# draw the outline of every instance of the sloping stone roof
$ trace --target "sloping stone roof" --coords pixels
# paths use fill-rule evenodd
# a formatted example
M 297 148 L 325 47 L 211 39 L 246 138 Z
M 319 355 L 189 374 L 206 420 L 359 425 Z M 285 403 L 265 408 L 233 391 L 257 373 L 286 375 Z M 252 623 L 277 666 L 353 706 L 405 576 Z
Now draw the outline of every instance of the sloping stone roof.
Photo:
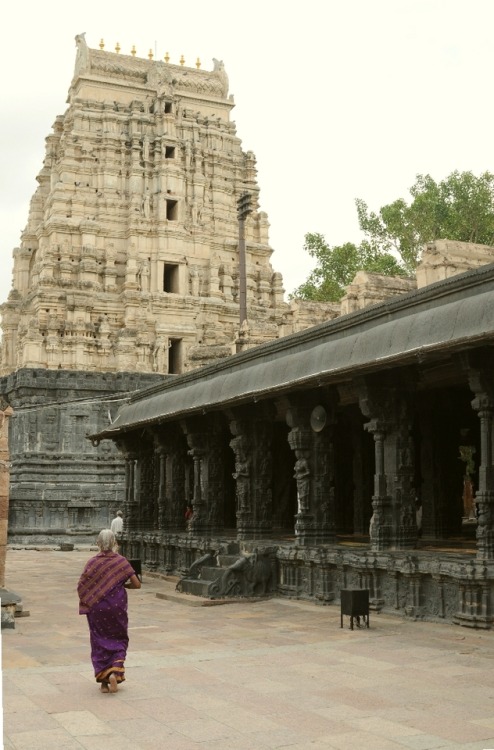
M 494 264 L 431 285 L 400 297 L 330 321 L 231 357 L 221 363 L 180 376 L 135 395 L 119 411 L 111 427 L 91 439 L 114 438 L 120 433 L 143 425 L 168 421 L 229 406 L 251 403 L 309 386 L 342 382 L 355 375 L 373 372 L 482 345 L 494 345 Z

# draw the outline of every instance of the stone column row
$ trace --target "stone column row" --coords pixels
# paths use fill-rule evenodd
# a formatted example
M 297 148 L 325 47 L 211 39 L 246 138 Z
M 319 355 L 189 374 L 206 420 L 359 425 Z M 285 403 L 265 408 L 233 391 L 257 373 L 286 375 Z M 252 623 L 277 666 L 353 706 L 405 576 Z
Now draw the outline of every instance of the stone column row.
M 273 511 L 273 472 L 274 408 L 269 404 L 235 409 L 227 413 L 229 432 L 219 415 L 188 420 L 179 425 L 154 430 L 154 464 L 155 480 L 152 484 L 149 459 L 142 460 L 142 451 L 126 451 L 126 491 L 125 510 L 129 528 L 139 528 L 143 521 L 152 522 L 161 530 L 178 531 L 186 529 L 183 514 L 188 501 L 193 505 L 193 517 L 188 528 L 192 534 L 202 536 L 220 533 L 224 528 L 225 504 L 234 500 L 227 494 L 232 490 L 226 478 L 225 460 L 229 445 L 236 461 L 233 474 L 236 509 L 237 537 L 241 539 L 268 537 L 272 533 Z M 412 549 L 417 543 L 416 505 L 414 420 L 417 416 L 413 372 L 388 382 L 385 377 L 360 379 L 357 384 L 360 409 L 367 421 L 363 427 L 374 439 L 374 486 L 369 534 L 373 551 Z M 294 526 L 298 543 L 305 546 L 335 542 L 335 515 L 337 472 L 335 453 L 337 436 L 336 406 L 325 392 L 325 421 L 321 428 L 311 422 L 315 404 L 310 394 L 287 399 L 287 439 L 294 456 L 294 474 L 298 503 Z M 478 508 L 477 546 L 480 559 L 494 559 L 494 393 L 490 368 L 469 368 L 469 382 L 475 397 L 472 404 L 480 419 L 481 466 L 479 486 L 475 501 Z M 149 493 L 157 495 L 155 499 L 149 500 Z

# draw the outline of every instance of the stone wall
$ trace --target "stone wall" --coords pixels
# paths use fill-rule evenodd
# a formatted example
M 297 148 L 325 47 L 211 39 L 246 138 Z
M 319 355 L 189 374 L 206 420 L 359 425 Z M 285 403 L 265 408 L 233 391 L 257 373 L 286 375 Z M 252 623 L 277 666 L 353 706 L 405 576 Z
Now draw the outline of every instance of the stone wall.
M 494 247 L 470 243 L 453 241 L 445 239 L 439 239 L 425 246 L 416 270 L 417 287 L 421 288 L 430 284 L 456 275 L 477 267 L 494 262 Z
M 7 537 L 9 502 L 9 473 L 10 463 L 9 440 L 9 422 L 13 412 L 12 408 L 8 406 L 0 410 L 0 588 L 5 587 L 5 568 Z
M 124 472 L 123 461 L 115 446 L 107 444 L 97 451 L 86 435 L 108 424 L 127 394 L 164 380 L 162 376 L 133 373 L 82 373 L 75 371 L 23 369 L 0 379 L 0 389 L 15 411 L 11 417 L 9 539 L 17 543 L 32 544 L 65 541 L 92 541 L 101 528 L 107 527 L 114 513 L 123 503 Z
M 346 293 L 341 301 L 339 313 L 342 315 L 362 309 L 373 304 L 377 304 L 393 297 L 410 292 L 417 288 L 417 281 L 413 278 L 405 278 L 398 276 L 388 276 L 362 271 L 356 273 L 352 282 L 346 289 Z

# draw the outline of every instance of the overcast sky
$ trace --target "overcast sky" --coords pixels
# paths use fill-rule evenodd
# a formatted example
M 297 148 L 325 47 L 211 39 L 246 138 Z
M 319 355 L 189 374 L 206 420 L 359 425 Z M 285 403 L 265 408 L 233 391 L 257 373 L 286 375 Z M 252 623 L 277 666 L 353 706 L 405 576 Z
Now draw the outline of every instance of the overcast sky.
M 44 142 L 57 115 L 64 112 L 75 59 L 75 34 L 85 32 L 89 47 L 97 47 L 102 37 L 110 51 L 118 41 L 126 54 L 135 43 L 138 55 L 145 57 L 151 47 L 161 60 L 167 50 L 175 64 L 183 53 L 189 66 L 199 57 L 205 69 L 211 69 L 213 56 L 224 61 L 236 105 L 232 115 L 245 150 L 253 150 L 257 157 L 261 208 L 269 215 L 273 269 L 282 272 L 287 293 L 306 279 L 313 265 L 302 248 L 306 232 L 322 232 L 330 244 L 360 240 L 354 200 L 359 196 L 374 210 L 398 197 L 409 198 L 408 190 L 418 173 L 428 173 L 440 180 L 454 170 L 494 171 L 492 99 L 494 4 L 493 0 L 287 0 L 187 0 L 183 2 L 111 0 L 86 0 L 77 4 L 66 0 L 19 0 L 3 6 L 0 54 L 3 106 L 0 121 L 1 168 L 0 173 L 1 258 L 0 301 L 5 301 L 11 285 L 12 249 L 19 244 L 44 154 Z

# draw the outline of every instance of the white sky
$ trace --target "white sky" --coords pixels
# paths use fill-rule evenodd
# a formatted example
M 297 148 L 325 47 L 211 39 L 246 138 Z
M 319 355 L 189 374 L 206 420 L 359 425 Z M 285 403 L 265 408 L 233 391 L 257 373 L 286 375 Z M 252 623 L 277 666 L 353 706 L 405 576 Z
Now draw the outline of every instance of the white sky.
M 253 150 L 257 158 L 261 208 L 269 214 L 273 269 L 282 272 L 287 293 L 305 280 L 312 267 L 311 258 L 302 250 L 306 232 L 322 232 L 331 245 L 360 239 L 354 200 L 359 196 L 374 210 L 399 197 L 409 198 L 408 191 L 418 173 L 428 173 L 440 180 L 454 170 L 494 171 L 492 94 L 494 6 L 492 0 L 254 0 L 242 3 L 231 0 L 133 0 L 44 0 L 18 0 L 2 7 L 2 42 L 0 46 L 2 113 L 0 120 L 0 259 L 0 303 L 6 299 L 11 285 L 12 249 L 19 244 L 44 154 L 44 142 L 57 115 L 64 112 L 75 59 L 75 34 L 85 32 L 89 47 L 97 47 L 101 37 L 111 51 L 118 40 L 124 54 L 135 44 L 139 56 L 145 57 L 151 47 L 161 60 L 167 50 L 175 64 L 183 53 L 189 66 L 199 57 L 205 69 L 211 69 L 213 56 L 224 61 L 236 105 L 232 115 L 245 150 Z

